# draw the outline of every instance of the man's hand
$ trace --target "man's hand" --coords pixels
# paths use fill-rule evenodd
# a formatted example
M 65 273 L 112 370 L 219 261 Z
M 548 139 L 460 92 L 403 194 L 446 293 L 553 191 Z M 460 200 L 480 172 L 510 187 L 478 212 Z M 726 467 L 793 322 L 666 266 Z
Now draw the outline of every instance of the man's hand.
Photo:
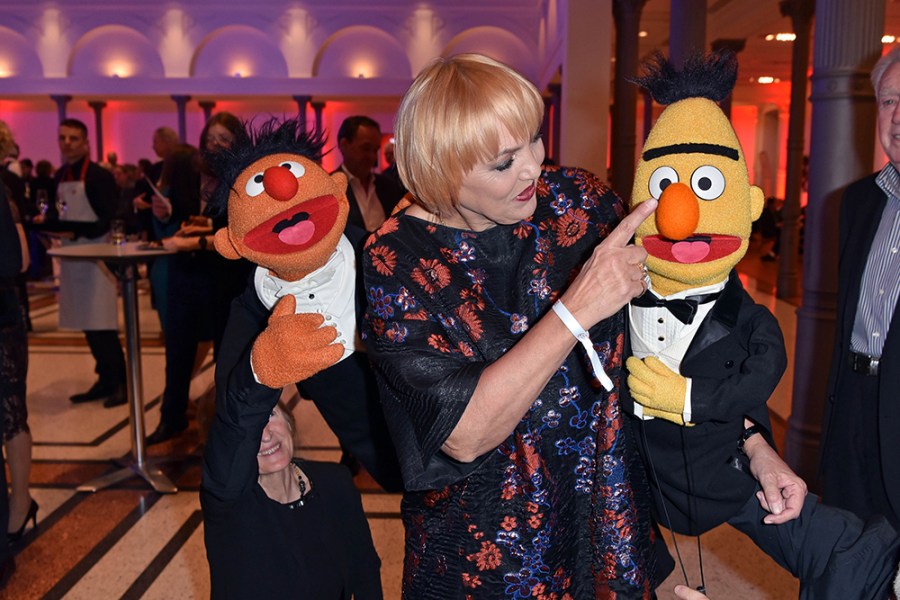
M 136 196 L 132 201 L 134 211 L 144 210 L 152 208 L 152 203 L 146 200 L 146 195 L 142 195 L 140 196 Z
M 194 237 L 202 235 L 211 235 L 213 232 L 212 227 L 206 224 L 196 224 L 186 221 L 174 235 L 186 237 Z
M 154 195 L 152 201 L 151 209 L 154 216 L 161 221 L 166 222 L 172 215 L 172 206 L 170 201 L 166 198 L 158 195 Z
M 58 239 L 63 240 L 75 240 L 75 234 L 70 231 L 42 231 L 41 233 L 49 237 Z
M 673 371 L 657 358 L 652 355 L 642 359 L 632 356 L 627 359 L 626 364 L 629 373 L 627 381 L 632 397 L 649 411 L 644 411 L 649 415 L 665 419 L 680 425 L 684 425 L 683 415 L 687 384 L 686 378 Z
M 674 590 L 676 597 L 682 600 L 709 600 L 708 596 L 698 591 L 683 585 L 677 585 Z
M 744 446 L 744 452 L 750 459 L 750 470 L 763 489 L 756 494 L 763 509 L 771 513 L 762 520 L 767 524 L 780 524 L 798 517 L 808 491 L 806 483 L 798 477 L 759 433 L 747 439 Z
M 196 245 L 192 238 L 187 238 L 176 235 L 165 238 L 161 240 L 162 246 L 167 250 L 180 252 L 194 250 Z
M 344 350 L 342 345 L 333 343 L 337 336 L 337 329 L 332 326 L 323 327 L 324 318 L 321 314 L 295 313 L 296 301 L 292 295 L 287 295 L 278 302 L 269 318 L 267 327 L 257 338 L 253 345 L 251 361 L 254 372 L 261 383 L 275 389 L 303 380 L 338 362 Z

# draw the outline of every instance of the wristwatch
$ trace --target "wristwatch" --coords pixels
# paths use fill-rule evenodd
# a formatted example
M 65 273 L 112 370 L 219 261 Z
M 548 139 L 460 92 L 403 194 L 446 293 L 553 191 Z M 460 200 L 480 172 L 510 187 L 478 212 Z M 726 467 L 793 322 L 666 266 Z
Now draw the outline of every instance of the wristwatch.
M 763 433 L 763 428 L 756 424 L 753 424 L 745 429 L 742 434 L 737 443 L 737 447 L 740 452 L 746 454 L 744 451 L 744 447 L 747 440 L 752 436 L 758 433 L 761 434 Z
M 206 250 L 208 244 L 206 236 L 200 236 L 198 240 L 198 245 L 200 250 Z

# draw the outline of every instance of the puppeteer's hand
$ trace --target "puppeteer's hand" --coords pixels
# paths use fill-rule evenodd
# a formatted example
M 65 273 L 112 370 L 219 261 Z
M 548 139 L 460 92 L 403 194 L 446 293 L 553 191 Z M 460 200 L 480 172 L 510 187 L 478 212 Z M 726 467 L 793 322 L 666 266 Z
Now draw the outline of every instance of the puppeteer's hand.
M 750 459 L 750 470 L 763 489 L 756 494 L 763 509 L 771 513 L 762 520 L 767 524 L 780 524 L 798 517 L 808 491 L 806 483 L 794 473 L 762 436 L 758 434 L 752 436 L 745 442 L 744 451 Z
M 319 314 L 295 313 L 296 300 L 291 294 L 278 301 L 269 318 L 267 327 L 257 338 L 253 345 L 251 361 L 254 372 L 261 383 L 276 389 L 305 379 L 338 362 L 343 353 L 343 345 L 333 343 L 337 336 L 337 330 L 332 326 L 322 327 L 325 318 Z
M 649 356 L 643 359 L 635 357 L 629 357 L 626 363 L 629 374 L 627 381 L 632 397 L 644 407 L 646 414 L 673 422 L 679 425 L 684 425 L 683 413 L 687 384 L 685 378 L 668 368 L 664 363 L 654 356 Z
M 683 585 L 677 585 L 674 590 L 676 598 L 683 600 L 709 600 L 708 596 L 698 591 Z

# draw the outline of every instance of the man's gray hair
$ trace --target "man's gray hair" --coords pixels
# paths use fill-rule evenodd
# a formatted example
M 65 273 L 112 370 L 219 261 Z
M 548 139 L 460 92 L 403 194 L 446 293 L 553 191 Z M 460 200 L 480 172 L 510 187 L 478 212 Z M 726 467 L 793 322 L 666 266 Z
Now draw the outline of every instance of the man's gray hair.
M 900 45 L 897 45 L 886 54 L 879 59 L 875 65 L 871 73 L 871 81 L 876 94 L 878 91 L 880 82 L 884 74 L 891 65 L 895 63 L 900 63 Z

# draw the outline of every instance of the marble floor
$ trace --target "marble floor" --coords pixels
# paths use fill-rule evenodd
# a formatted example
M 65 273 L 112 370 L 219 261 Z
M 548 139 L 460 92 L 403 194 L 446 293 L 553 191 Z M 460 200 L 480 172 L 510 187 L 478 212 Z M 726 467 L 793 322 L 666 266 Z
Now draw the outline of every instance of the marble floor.
M 90 386 L 94 379 L 92 359 L 80 333 L 58 332 L 56 308 L 52 288 L 36 286 L 31 294 L 34 331 L 30 338 L 28 389 L 29 421 L 34 435 L 32 494 L 40 506 L 37 529 L 29 529 L 16 548 L 17 571 L 0 597 L 19 600 L 43 598 L 92 599 L 188 599 L 209 597 L 209 584 L 198 495 L 202 446 L 195 418 L 185 435 L 149 449 L 148 454 L 179 488 L 178 494 L 158 495 L 137 476 L 97 493 L 77 492 L 78 485 L 117 468 L 116 460 L 130 455 L 127 406 L 105 409 L 98 403 L 72 405 L 67 397 Z M 738 533 L 724 525 L 701 538 L 704 576 L 711 598 L 759 600 L 797 597 L 798 584 Z M 399 514 L 400 495 L 386 494 L 364 475 L 357 479 L 376 546 L 383 563 L 382 577 L 386 599 L 399 599 L 403 535 Z M 143 355 L 142 364 L 147 431 L 152 431 L 158 423 L 164 361 L 156 315 L 149 305 L 149 295 L 143 289 L 139 297 Z M 336 441 L 311 403 L 284 392 L 298 422 L 299 454 L 321 460 L 337 460 L 340 452 Z M 792 349 L 795 307 L 771 296 L 776 263 L 764 263 L 751 251 L 740 269 L 749 290 L 776 313 Z M 697 585 L 699 578 L 696 540 L 679 537 L 677 542 L 690 583 Z M 790 372 L 770 403 L 775 423 L 784 423 L 789 413 Z M 192 383 L 192 397 L 198 398 L 208 390 L 213 372 L 208 359 Z M 673 598 L 672 588 L 683 579 L 678 568 L 658 592 L 661 599 Z

